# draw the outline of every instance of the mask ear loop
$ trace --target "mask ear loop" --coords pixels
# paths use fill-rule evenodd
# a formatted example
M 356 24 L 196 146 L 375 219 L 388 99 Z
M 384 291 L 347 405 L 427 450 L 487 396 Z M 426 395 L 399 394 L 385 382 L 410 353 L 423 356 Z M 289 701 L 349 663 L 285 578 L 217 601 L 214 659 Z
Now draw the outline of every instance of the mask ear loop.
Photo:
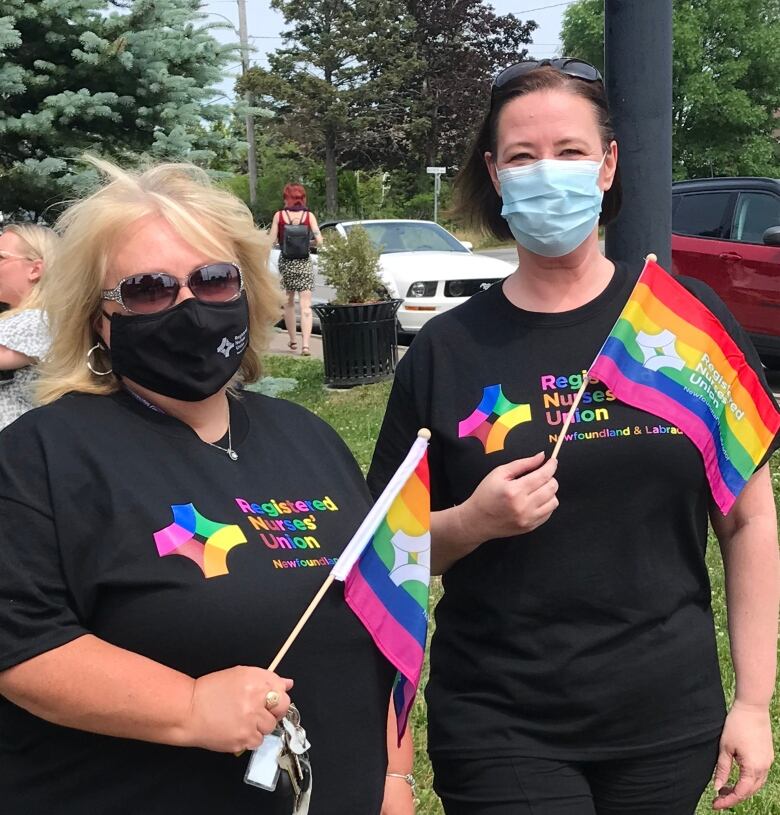
M 611 148 L 611 142 L 605 151 L 599 166 L 598 172 L 599 180 L 601 175 L 601 172 L 605 165 L 606 159 L 612 153 Z M 615 168 L 615 173 L 617 172 L 617 168 Z M 606 191 L 603 192 L 606 194 Z

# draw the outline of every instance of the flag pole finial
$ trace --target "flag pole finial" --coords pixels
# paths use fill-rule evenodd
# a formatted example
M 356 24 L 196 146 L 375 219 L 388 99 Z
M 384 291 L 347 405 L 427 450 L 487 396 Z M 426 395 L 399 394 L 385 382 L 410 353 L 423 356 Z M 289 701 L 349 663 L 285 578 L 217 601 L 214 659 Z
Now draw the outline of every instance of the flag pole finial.
M 418 438 L 422 438 L 426 440 L 430 440 L 431 436 L 431 431 L 427 428 L 422 428 L 418 431 L 417 436 Z
M 649 253 L 646 257 L 646 261 L 651 262 L 657 262 L 658 259 L 656 254 L 652 253 Z

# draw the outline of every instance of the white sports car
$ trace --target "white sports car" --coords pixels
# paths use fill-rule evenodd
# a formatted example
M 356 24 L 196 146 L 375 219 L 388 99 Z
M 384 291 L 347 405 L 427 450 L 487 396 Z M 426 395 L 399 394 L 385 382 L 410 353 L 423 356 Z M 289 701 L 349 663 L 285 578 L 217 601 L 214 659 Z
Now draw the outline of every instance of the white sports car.
M 511 274 L 515 267 L 505 261 L 472 253 L 470 244 L 458 240 L 444 228 L 431 221 L 407 220 L 365 220 L 355 221 L 324 222 L 320 226 L 325 243 L 335 231 L 343 237 L 355 226 L 362 226 L 381 253 L 380 264 L 383 279 L 390 295 L 404 301 L 397 314 L 401 331 L 416 333 L 430 318 L 463 302 L 470 296 Z M 312 255 L 316 280 L 313 295 L 314 303 L 329 302 L 333 290 L 326 286 L 317 269 L 317 255 Z M 278 273 L 279 249 L 273 249 L 270 265 L 273 273 Z

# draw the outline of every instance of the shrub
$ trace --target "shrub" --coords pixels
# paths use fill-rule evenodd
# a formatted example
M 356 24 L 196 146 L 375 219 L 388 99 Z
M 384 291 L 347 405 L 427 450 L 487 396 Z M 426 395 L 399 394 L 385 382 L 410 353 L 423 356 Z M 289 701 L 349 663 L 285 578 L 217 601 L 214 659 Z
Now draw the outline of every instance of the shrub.
M 371 241 L 365 229 L 359 226 L 352 226 L 349 230 L 346 238 L 332 236 L 319 253 L 319 269 L 328 285 L 337 290 L 333 302 L 337 304 L 362 303 L 372 302 L 386 298 L 386 290 L 380 275 L 380 254 Z

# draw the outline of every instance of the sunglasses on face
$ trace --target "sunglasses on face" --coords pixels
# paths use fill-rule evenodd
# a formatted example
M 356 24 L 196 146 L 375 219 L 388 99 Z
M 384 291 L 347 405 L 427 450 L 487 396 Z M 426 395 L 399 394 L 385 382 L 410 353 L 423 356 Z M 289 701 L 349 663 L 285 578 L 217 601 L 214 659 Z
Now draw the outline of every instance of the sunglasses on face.
M 544 66 L 549 66 L 567 75 L 590 83 L 603 81 L 602 75 L 596 67 L 582 60 L 571 58 L 558 58 L 554 59 L 530 60 L 516 63 L 504 69 L 494 78 L 491 90 L 491 97 L 506 87 L 515 79 Z
M 148 314 L 166 310 L 174 304 L 182 287 L 187 287 L 198 300 L 211 303 L 227 303 L 239 297 L 244 287 L 240 269 L 233 263 L 214 263 L 199 268 L 189 273 L 183 282 L 166 273 L 149 273 L 125 277 L 112 289 L 102 291 L 102 299 L 119 303 L 127 311 L 134 314 Z

